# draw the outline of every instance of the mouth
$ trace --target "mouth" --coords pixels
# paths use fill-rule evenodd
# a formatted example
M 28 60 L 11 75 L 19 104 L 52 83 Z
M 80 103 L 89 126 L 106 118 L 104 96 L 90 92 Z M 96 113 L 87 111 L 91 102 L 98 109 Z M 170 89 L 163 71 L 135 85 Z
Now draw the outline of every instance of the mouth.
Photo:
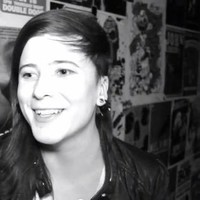
M 48 118 L 59 115 L 59 114 L 63 112 L 64 109 L 33 109 L 33 110 L 36 115 L 37 116 L 43 118 Z

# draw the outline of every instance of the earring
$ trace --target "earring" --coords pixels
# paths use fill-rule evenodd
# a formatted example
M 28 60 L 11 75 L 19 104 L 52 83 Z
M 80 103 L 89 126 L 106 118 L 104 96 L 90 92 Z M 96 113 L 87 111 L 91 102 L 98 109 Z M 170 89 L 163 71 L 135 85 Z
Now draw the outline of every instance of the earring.
M 102 105 L 105 103 L 105 99 L 101 98 L 99 100 Z
M 100 116 L 104 116 L 104 114 L 111 111 L 110 103 L 106 100 L 104 100 L 104 104 L 103 105 L 98 107 L 98 112 L 96 112 L 102 115 Z

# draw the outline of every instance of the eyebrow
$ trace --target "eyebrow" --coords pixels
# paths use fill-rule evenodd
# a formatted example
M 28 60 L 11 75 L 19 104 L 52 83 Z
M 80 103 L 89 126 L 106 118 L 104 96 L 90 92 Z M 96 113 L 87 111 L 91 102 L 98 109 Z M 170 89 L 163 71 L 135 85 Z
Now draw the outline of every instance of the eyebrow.
M 59 64 L 64 64 L 62 63 L 66 64 L 65 63 L 74 65 L 74 66 L 79 68 L 79 65 L 71 61 L 67 60 L 56 60 L 51 63 L 50 64 L 50 65 Z
M 19 70 L 20 72 L 23 68 L 28 67 L 32 67 L 36 68 L 36 65 L 31 63 L 27 63 L 29 64 L 26 64 L 19 66 Z
M 56 60 L 52 62 L 48 65 L 52 66 L 56 64 L 61 64 L 65 63 L 74 65 L 75 67 L 80 68 L 78 67 L 80 66 L 75 63 L 71 61 L 65 60 Z M 26 67 L 31 67 L 36 68 L 37 66 L 38 65 L 31 63 L 27 63 L 29 64 L 26 64 L 19 66 L 19 71 Z

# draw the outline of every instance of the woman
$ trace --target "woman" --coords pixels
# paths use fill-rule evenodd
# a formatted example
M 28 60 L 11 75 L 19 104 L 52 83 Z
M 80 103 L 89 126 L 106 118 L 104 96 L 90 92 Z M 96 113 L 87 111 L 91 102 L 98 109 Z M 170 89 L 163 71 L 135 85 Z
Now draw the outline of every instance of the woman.
M 109 117 L 108 94 L 108 68 L 110 64 L 109 57 L 109 44 L 105 33 L 93 16 L 64 10 L 56 10 L 43 13 L 31 19 L 22 29 L 17 39 L 14 49 L 11 82 L 11 93 L 13 116 L 12 134 L 9 135 L 1 150 L 0 200 L 27 200 L 38 199 L 47 200 L 52 199 L 59 200 L 68 199 L 73 200 L 84 199 L 139 200 L 160 200 L 164 199 L 167 185 L 167 177 L 165 167 L 151 156 L 112 137 Z

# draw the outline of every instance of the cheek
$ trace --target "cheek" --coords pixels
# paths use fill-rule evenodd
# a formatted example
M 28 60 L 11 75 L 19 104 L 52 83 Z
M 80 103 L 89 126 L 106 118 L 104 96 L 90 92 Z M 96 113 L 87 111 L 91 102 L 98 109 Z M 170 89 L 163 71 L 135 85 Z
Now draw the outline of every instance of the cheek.
M 19 104 L 23 104 L 24 103 L 29 99 L 31 94 L 31 90 L 29 86 L 28 88 L 25 84 L 27 83 L 19 83 L 17 91 L 17 96 L 19 103 Z
M 96 96 L 97 90 L 96 82 L 92 81 L 92 80 L 90 81 L 83 79 L 80 78 L 74 81 L 69 84 L 64 84 L 60 85 L 60 93 L 61 93 L 69 98 L 74 100 L 77 99 L 77 100 L 83 98 L 83 99 L 87 99 L 93 96 L 97 97 Z
M 30 113 L 31 109 L 30 111 L 30 101 L 29 94 L 26 92 L 29 92 L 25 90 L 18 86 L 17 95 L 18 100 L 20 109 L 27 122 L 30 124 L 30 115 L 31 117 Z
M 17 92 L 17 96 L 20 106 L 23 101 L 24 99 L 23 91 L 22 93 L 22 88 L 20 87 L 20 83 L 18 86 Z
M 22 93 L 24 92 L 21 92 L 19 89 L 17 92 L 17 96 L 20 108 L 23 114 L 24 115 L 25 115 L 24 110 L 25 110 L 25 106 L 26 102 L 25 104 L 26 100 L 26 96 Z

